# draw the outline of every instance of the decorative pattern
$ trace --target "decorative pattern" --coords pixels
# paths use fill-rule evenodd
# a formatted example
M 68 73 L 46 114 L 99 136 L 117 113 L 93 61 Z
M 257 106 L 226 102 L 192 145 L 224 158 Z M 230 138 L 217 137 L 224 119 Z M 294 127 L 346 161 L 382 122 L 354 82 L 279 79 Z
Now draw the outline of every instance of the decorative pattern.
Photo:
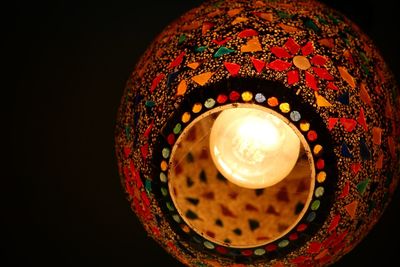
M 378 220 L 396 188 L 399 178 L 399 113 L 400 97 L 393 77 L 371 41 L 354 25 L 339 13 L 315 1 L 262 1 L 224 1 L 216 0 L 208 2 L 186 14 L 163 31 L 144 54 L 128 81 L 121 103 L 116 131 L 116 148 L 121 179 L 132 207 L 148 233 L 181 262 L 189 266 L 322 266 L 336 261 L 355 246 L 368 232 Z M 261 247 L 234 249 L 214 243 L 197 235 L 183 221 L 168 198 L 168 181 L 169 159 L 173 145 L 188 123 L 204 112 L 221 105 L 238 102 L 265 105 L 286 117 L 303 133 L 313 152 L 316 174 L 316 183 L 312 201 L 304 217 L 294 229 L 282 238 Z M 188 186 L 196 181 L 187 179 Z M 194 218 L 195 214 L 189 213 L 185 215 Z M 243 229 L 234 229 L 237 235 Z
M 313 153 L 309 147 L 304 153 L 306 171 L 301 166 L 293 170 L 293 174 L 287 177 L 288 181 L 283 185 L 268 188 L 266 194 L 262 191 L 245 189 L 226 182 L 225 178 L 218 173 L 214 166 L 210 167 L 207 162 L 208 153 L 199 146 L 199 151 L 193 151 L 186 157 L 186 161 L 183 165 L 176 162 L 170 163 L 168 169 L 160 171 L 161 183 L 163 190 L 163 202 L 170 206 L 174 201 L 168 192 L 175 192 L 175 202 L 181 202 L 174 208 L 169 210 L 171 218 L 178 223 L 177 227 L 186 228 L 186 223 L 198 226 L 189 228 L 202 229 L 207 242 L 215 239 L 216 235 L 223 235 L 227 237 L 223 254 L 232 253 L 240 253 L 244 250 L 230 249 L 231 243 L 247 247 L 245 243 L 265 243 L 273 240 L 270 235 L 280 234 L 286 231 L 290 224 L 296 221 L 298 214 L 305 208 L 310 188 L 314 187 L 314 181 L 310 187 L 310 178 L 316 176 L 308 170 L 308 162 L 323 162 L 322 153 L 323 147 L 319 144 L 314 144 L 318 137 L 316 131 L 309 128 L 301 130 L 305 137 L 314 147 Z M 301 114 L 298 110 L 291 110 L 292 103 L 284 102 L 280 103 L 276 97 L 270 97 L 268 102 L 264 93 L 245 91 L 230 91 L 229 94 L 218 94 L 217 99 L 226 99 L 224 103 L 220 103 L 213 98 L 208 98 L 203 102 L 204 110 L 196 115 L 200 116 L 203 112 L 220 107 L 226 107 L 228 103 L 254 103 L 271 108 L 290 118 L 292 123 L 299 128 L 301 124 L 311 124 L 302 118 L 300 122 Z M 193 147 L 190 142 L 196 139 L 196 135 L 204 136 L 203 132 L 197 133 L 194 128 L 190 128 L 183 140 L 178 143 L 170 143 L 166 139 L 161 150 L 161 164 L 166 164 L 172 156 L 164 151 L 171 151 L 175 145 L 180 149 L 184 147 Z M 313 205 L 306 220 L 306 226 L 315 219 L 319 204 L 324 194 L 323 182 L 316 182 L 321 185 L 311 194 L 315 195 L 310 201 Z M 214 211 L 213 214 L 222 214 L 216 227 L 206 220 L 204 212 L 208 212 L 216 206 L 218 211 L 220 208 L 222 212 Z M 174 140 L 178 140 L 184 129 L 191 122 L 187 121 L 178 133 L 173 131 L 163 133 L 164 136 L 174 136 Z M 171 119 L 171 125 L 176 125 L 180 123 L 181 113 L 185 114 L 189 112 L 184 109 L 176 114 L 177 120 Z M 196 102 L 192 107 L 188 106 L 188 110 L 192 110 L 191 118 L 197 117 L 193 111 L 194 107 L 202 103 Z M 187 198 L 185 193 L 195 192 L 200 198 Z M 197 165 L 203 167 L 195 170 L 191 164 L 199 157 Z M 191 237 L 202 241 L 202 237 L 191 231 Z M 223 232 L 236 226 L 240 228 L 232 230 L 233 234 Z M 325 166 L 319 166 L 319 171 L 323 171 Z M 200 126 L 200 128 L 208 128 L 208 124 Z M 173 177 L 174 181 L 169 181 L 168 176 Z M 181 207 L 187 207 L 187 211 L 182 211 Z M 230 225 L 223 226 L 224 220 Z M 201 215 L 202 210 L 201 205 L 206 209 Z M 255 230 L 262 225 L 264 229 Z M 290 207 L 290 202 L 296 206 Z M 287 235 L 290 240 L 296 240 Z M 289 196 L 296 198 L 289 200 Z M 254 249 L 261 249 L 264 247 L 258 247 Z M 182 215 L 187 218 L 186 222 Z M 187 170 L 182 169 L 187 166 Z M 305 172 L 305 177 L 301 175 Z M 267 202 L 268 206 L 264 207 Z

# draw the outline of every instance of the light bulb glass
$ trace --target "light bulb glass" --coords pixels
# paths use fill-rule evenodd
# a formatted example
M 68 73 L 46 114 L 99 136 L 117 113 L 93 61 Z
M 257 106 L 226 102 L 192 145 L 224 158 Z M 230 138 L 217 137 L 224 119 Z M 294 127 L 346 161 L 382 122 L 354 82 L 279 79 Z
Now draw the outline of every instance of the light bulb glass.
M 210 137 L 210 151 L 213 161 L 219 171 L 223 175 L 231 182 L 242 187 L 256 189 L 271 186 L 281 181 L 289 174 L 296 164 L 299 156 L 300 148 L 300 140 L 292 128 L 288 125 L 288 121 L 273 114 L 272 111 L 268 111 L 257 108 L 238 107 L 236 108 L 226 109 L 219 114 L 212 127 Z

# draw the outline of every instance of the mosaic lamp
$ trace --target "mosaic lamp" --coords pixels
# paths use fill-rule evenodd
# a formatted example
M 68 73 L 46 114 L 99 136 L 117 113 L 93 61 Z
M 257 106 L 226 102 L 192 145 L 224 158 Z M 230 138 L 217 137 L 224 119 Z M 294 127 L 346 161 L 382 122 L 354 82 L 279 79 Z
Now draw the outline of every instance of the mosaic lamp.
M 143 55 L 127 83 L 120 107 L 116 130 L 116 150 L 122 184 L 132 208 L 150 236 L 179 261 L 188 266 L 232 267 L 259 266 L 324 266 L 332 264 L 354 248 L 378 221 L 394 192 L 399 179 L 399 111 L 400 99 L 394 78 L 371 40 L 341 13 L 313 0 L 227 1 L 211 0 L 190 11 L 165 28 Z

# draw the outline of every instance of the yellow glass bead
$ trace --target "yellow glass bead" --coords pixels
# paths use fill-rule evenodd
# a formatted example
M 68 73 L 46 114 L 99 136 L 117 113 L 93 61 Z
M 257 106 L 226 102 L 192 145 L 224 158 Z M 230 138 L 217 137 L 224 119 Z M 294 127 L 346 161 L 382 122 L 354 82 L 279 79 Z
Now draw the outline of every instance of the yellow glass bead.
M 279 105 L 280 110 L 284 113 L 286 113 L 290 112 L 290 104 L 288 103 L 283 103 Z
M 254 95 L 250 92 L 248 91 L 244 91 L 246 92 L 243 92 L 241 96 L 243 101 L 247 102 L 252 100 L 253 96 Z
M 166 171 L 168 167 L 168 163 L 167 162 L 163 160 L 161 163 L 161 169 L 162 171 Z
M 305 132 L 309 130 L 310 128 L 310 124 L 308 122 L 304 121 L 303 120 L 300 124 L 300 127 L 301 131 Z
M 190 121 L 191 117 L 191 116 L 189 112 L 185 112 L 182 116 L 181 120 L 182 120 L 183 123 L 186 123 Z
M 327 176 L 326 172 L 322 171 L 318 173 L 317 176 L 317 181 L 320 183 L 324 182 L 326 180 L 326 176 Z
M 195 103 L 192 108 L 192 112 L 195 113 L 196 113 L 200 112 L 202 108 L 202 104 L 200 103 Z
M 322 154 L 323 148 L 321 145 L 317 144 L 314 148 L 313 151 L 314 155 L 318 156 Z

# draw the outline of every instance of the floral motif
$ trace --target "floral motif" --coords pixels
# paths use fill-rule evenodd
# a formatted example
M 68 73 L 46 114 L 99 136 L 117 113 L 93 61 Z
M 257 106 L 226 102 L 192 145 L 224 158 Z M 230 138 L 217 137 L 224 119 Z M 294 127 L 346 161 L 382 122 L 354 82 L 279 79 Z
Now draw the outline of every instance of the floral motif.
M 309 41 L 302 47 L 293 39 L 289 38 L 286 42 L 283 47 L 272 47 L 271 52 L 278 58 L 268 64 L 268 67 L 276 71 L 287 71 L 287 81 L 289 85 L 297 84 L 300 80 L 300 71 L 304 71 L 305 81 L 306 86 L 316 91 L 319 91 L 318 82 L 318 78 L 329 81 L 328 86 L 330 88 L 334 88 L 333 80 L 334 78 L 325 67 L 325 65 L 328 61 L 326 57 L 317 54 L 312 56 L 315 51 L 313 42 Z
M 213 0 L 207 4 L 191 11 L 164 30 L 142 57 L 128 82 L 122 101 L 116 130 L 116 142 L 119 170 L 131 207 L 145 227 L 146 231 L 181 262 L 188 266 L 237 267 L 270 265 L 274 267 L 294 266 L 299 267 L 323 266 L 334 262 L 351 250 L 376 222 L 381 212 L 390 199 L 398 182 L 398 173 L 395 169 L 399 157 L 396 148 L 399 131 L 399 114 L 395 107 L 397 89 L 383 60 L 370 41 L 357 28 L 335 12 L 313 1 L 299 5 L 283 0 L 271 1 L 225 1 Z M 272 94 L 256 93 L 255 87 L 245 88 L 251 96 L 236 91 L 216 93 L 206 89 L 206 85 L 214 86 L 226 78 L 229 87 L 241 80 L 249 78 L 284 83 L 288 88 L 307 87 L 306 92 L 296 92 L 296 97 L 303 103 L 288 114 L 313 147 L 313 154 L 317 157 L 328 154 L 326 148 L 333 149 L 330 160 L 320 157 L 315 162 L 317 188 L 314 195 L 317 200 L 312 202 L 310 211 L 293 231 L 278 241 L 244 249 L 214 244 L 204 237 L 198 236 L 182 220 L 169 197 L 168 177 L 169 154 L 182 130 L 190 120 L 219 105 L 230 103 L 251 101 L 253 92 L 256 104 L 283 111 L 280 101 Z M 306 120 L 309 114 L 296 112 L 302 111 L 303 104 L 324 120 L 327 125 L 311 124 Z M 154 140 L 165 137 L 168 155 L 163 151 L 154 161 L 152 156 L 158 147 Z M 327 127 L 333 142 L 324 149 L 317 148 L 326 142 L 318 132 Z M 167 121 L 172 131 L 168 136 L 159 135 L 153 129 L 162 129 Z M 183 107 L 194 99 L 192 109 L 181 114 L 177 107 Z M 247 257 L 245 263 L 235 263 L 233 256 Z M 330 193 L 323 184 L 337 184 Z M 265 61 L 267 46 L 270 51 L 271 60 Z M 333 160 L 338 159 L 336 167 L 327 167 Z M 179 173 L 184 170 L 177 164 L 174 172 Z M 323 210 L 327 217 L 321 217 L 316 210 Z M 307 242 L 302 236 L 316 237 Z M 324 202 L 321 194 L 331 199 Z M 153 170 L 159 171 L 159 175 L 153 176 Z M 183 119 L 187 112 L 190 119 Z M 213 232 L 206 232 L 211 239 Z M 207 98 L 204 103 L 196 101 Z M 175 115 L 180 121 L 175 124 Z M 289 254 L 289 245 L 294 249 Z M 370 175 L 377 178 L 372 182 Z M 269 209 L 265 212 L 277 213 Z M 273 257 L 279 254 L 279 260 Z

